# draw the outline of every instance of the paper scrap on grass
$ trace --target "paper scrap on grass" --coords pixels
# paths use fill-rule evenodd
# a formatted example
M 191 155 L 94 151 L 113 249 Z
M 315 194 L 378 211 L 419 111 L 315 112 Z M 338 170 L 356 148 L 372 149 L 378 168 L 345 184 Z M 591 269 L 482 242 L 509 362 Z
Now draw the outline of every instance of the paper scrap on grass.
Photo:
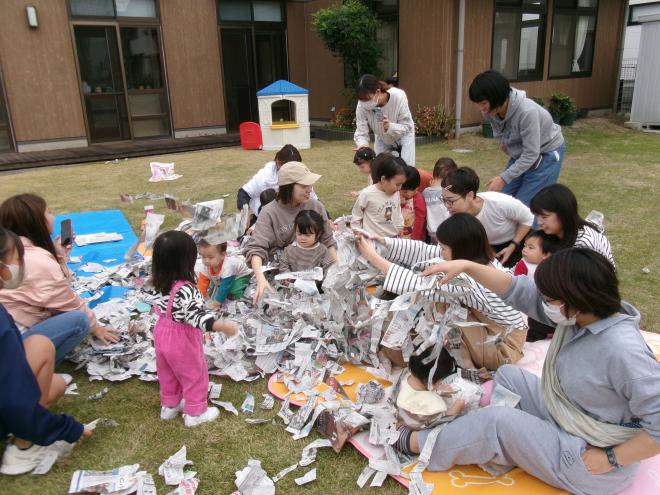
M 235 484 L 241 495 L 275 495 L 275 488 L 273 480 L 269 478 L 267 474 L 263 469 L 259 460 L 249 459 L 247 467 L 235 473 L 236 477 Z
M 174 173 L 174 163 L 151 162 L 150 165 L 151 177 L 149 178 L 149 182 L 157 182 L 175 180 L 183 176 Z
M 294 480 L 297 485 L 301 486 L 316 480 L 316 468 L 313 468 L 304 475 L 301 477 L 297 478 Z
M 158 469 L 158 474 L 163 476 L 167 485 L 178 485 L 181 481 L 185 479 L 183 468 L 188 465 L 192 464 L 192 462 L 186 458 L 187 452 L 186 446 L 182 446 L 181 449 L 167 459 Z

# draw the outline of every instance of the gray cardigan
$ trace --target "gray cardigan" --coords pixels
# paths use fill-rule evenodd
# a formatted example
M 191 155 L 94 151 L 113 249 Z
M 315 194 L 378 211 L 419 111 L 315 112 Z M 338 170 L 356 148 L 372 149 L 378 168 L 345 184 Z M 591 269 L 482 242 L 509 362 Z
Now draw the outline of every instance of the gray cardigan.
M 500 175 L 507 184 L 534 166 L 542 153 L 550 152 L 560 147 L 564 142 L 560 126 L 554 123 L 548 111 L 526 96 L 525 91 L 512 88 L 510 93 L 508 108 L 504 119 L 485 114 L 486 120 L 491 124 L 495 139 L 500 143 L 506 145 L 508 154 L 515 162 Z

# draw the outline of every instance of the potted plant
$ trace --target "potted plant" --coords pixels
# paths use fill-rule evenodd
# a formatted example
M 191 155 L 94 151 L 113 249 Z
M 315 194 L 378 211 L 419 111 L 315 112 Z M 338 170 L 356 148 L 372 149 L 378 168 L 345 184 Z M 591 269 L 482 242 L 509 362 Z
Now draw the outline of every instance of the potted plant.
M 561 92 L 551 94 L 548 109 L 553 118 L 554 122 L 567 126 L 572 126 L 577 116 L 577 109 L 575 104 L 571 97 Z

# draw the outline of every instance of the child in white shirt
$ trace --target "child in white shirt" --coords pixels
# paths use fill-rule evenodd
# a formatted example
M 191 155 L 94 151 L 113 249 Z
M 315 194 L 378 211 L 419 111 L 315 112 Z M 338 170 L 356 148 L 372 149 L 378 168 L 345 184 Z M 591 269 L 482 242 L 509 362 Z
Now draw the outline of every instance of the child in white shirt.
M 451 172 L 458 168 L 453 159 L 446 157 L 441 157 L 436 162 L 433 171 L 433 179 L 428 187 L 422 193 L 427 209 L 426 225 L 429 238 L 430 238 L 430 244 L 437 244 L 437 240 L 435 236 L 436 231 L 439 225 L 450 216 L 442 198 L 442 180 Z
M 351 227 L 363 229 L 372 234 L 385 237 L 395 237 L 400 235 L 403 227 L 403 217 L 401 211 L 399 190 L 406 180 L 405 170 L 400 162 L 390 154 L 384 153 L 377 156 L 374 162 L 372 177 L 374 184 L 361 191 L 352 211 Z

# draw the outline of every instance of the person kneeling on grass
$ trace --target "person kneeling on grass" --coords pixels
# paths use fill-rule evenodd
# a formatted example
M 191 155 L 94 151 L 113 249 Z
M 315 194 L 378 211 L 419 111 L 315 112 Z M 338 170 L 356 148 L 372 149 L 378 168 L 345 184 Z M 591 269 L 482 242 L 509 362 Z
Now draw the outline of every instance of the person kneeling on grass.
M 227 242 L 216 245 L 213 245 L 203 239 L 199 243 L 199 252 L 203 266 L 198 271 L 198 280 L 197 285 L 203 298 L 214 303 L 221 304 L 229 297 L 236 299 L 242 297 L 245 290 L 250 281 L 252 271 L 239 256 L 227 256 Z
M 52 413 L 47 409 L 64 394 L 66 384 L 59 375 L 54 374 L 55 360 L 55 346 L 46 336 L 34 335 L 23 340 L 12 318 L 4 307 L 0 304 L 0 348 L 3 352 L 3 357 L 0 361 L 0 382 L 2 386 L 0 397 L 0 440 L 12 433 L 13 439 L 8 442 L 2 458 L 0 474 L 17 475 L 30 472 L 39 464 L 49 445 L 59 441 L 72 443 L 90 436 L 93 432 L 84 429 L 83 425 L 70 416 Z M 22 244 L 16 235 L 0 227 L 0 288 L 9 290 L 17 288 L 22 281 L 24 270 Z
M 552 486 L 575 494 L 604 495 L 618 493 L 633 482 L 640 461 L 660 454 L 660 364 L 645 342 L 639 330 L 640 313 L 632 306 L 621 300 L 615 271 L 608 259 L 590 249 L 572 248 L 559 251 L 539 264 L 534 276 L 536 284 L 528 277 L 511 275 L 488 266 L 464 260 L 440 263 L 425 271 L 427 275 L 443 272 L 442 285 L 464 272 L 513 306 L 540 322 L 557 325 L 544 365 L 541 378 L 521 368 L 509 365 L 499 368 L 494 381 L 522 397 L 517 408 L 484 408 L 463 416 L 443 426 L 430 450 L 429 471 L 445 471 L 456 465 L 496 463 L 503 468 L 517 466 Z M 426 448 L 430 430 L 409 433 L 401 450 L 414 454 Z
M 236 323 L 229 321 L 216 319 L 214 314 L 204 309 L 204 301 L 195 284 L 195 265 L 197 257 L 197 249 L 193 238 L 181 231 L 169 231 L 159 235 L 154 244 L 152 267 L 152 282 L 160 297 L 154 309 L 159 318 L 153 331 L 158 379 L 160 386 L 161 420 L 173 420 L 182 410 L 186 428 L 215 420 L 219 414 L 217 407 L 208 407 L 207 399 L 208 385 L 208 371 L 203 349 L 204 332 L 214 331 L 234 335 L 238 330 Z

